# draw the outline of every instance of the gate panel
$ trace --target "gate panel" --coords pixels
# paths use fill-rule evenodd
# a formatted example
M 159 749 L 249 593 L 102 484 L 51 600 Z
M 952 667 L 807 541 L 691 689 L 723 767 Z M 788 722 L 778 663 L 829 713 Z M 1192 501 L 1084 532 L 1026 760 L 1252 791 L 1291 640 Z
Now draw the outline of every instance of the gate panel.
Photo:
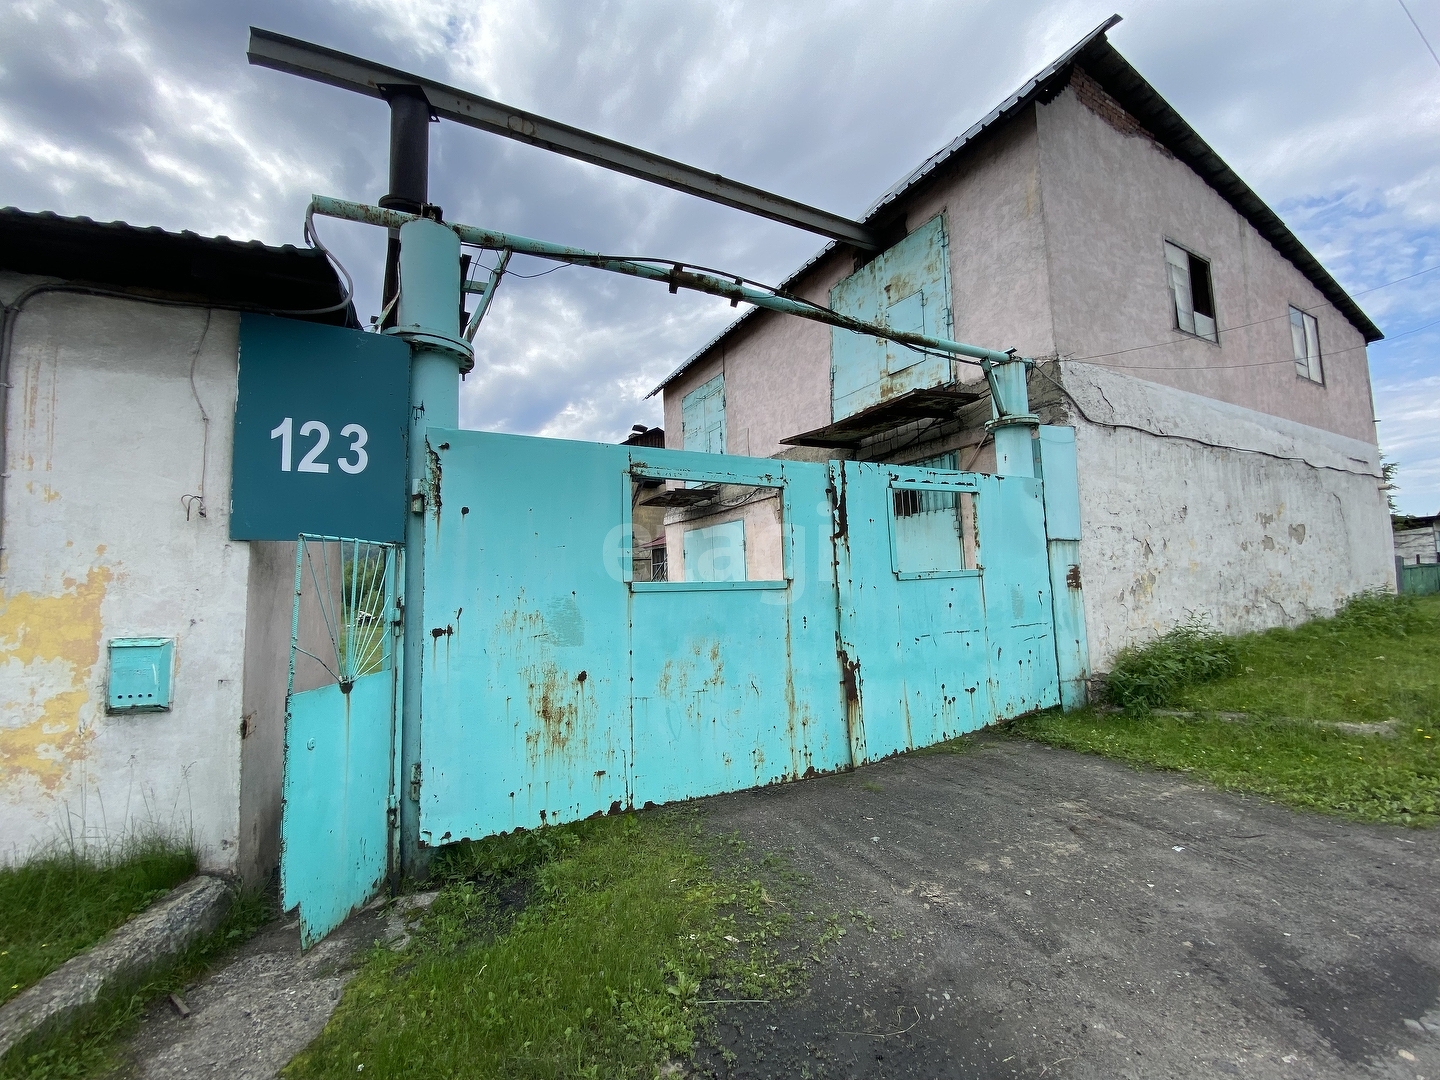
M 636 448 L 632 454 L 634 477 L 685 482 L 677 503 L 716 491 L 715 500 L 668 510 L 664 529 L 668 545 L 681 559 L 668 564 L 687 580 L 634 582 L 631 612 L 634 709 L 634 801 L 641 805 L 747 788 L 843 767 L 850 757 L 842 723 L 843 696 L 834 645 L 837 619 L 825 465 Z M 733 528 L 746 539 L 731 547 L 727 564 L 696 568 L 689 564 L 700 547 L 689 540 Z
M 859 762 L 942 741 L 991 722 L 995 715 L 991 698 L 982 575 L 965 543 L 964 509 L 984 478 L 971 474 L 847 461 L 832 463 L 837 503 L 842 648 L 849 673 L 847 687 L 855 698 L 851 719 Z M 947 513 L 950 521 L 948 536 L 941 527 Z
M 628 591 L 619 570 L 623 483 L 629 462 L 627 447 L 433 428 L 428 433 L 434 468 L 428 502 L 423 623 L 429 638 L 422 667 L 420 830 L 422 842 L 435 845 L 580 817 L 627 804 L 631 755 Z
M 431 428 L 423 621 L 429 640 L 422 661 L 420 840 L 431 845 L 804 776 L 934 743 L 1059 700 L 1040 481 L 848 461 L 822 465 Z
M 981 547 L 984 566 L 985 617 L 990 647 L 990 680 L 996 718 L 1004 719 L 1060 704 L 1042 482 L 1034 478 L 985 476 L 981 478 Z
M 394 805 L 396 675 L 393 643 L 396 551 L 388 545 L 307 536 L 299 539 L 285 736 L 281 869 L 282 905 L 287 911 L 298 905 L 302 945 L 307 949 L 378 892 L 390 868 L 392 850 L 389 808 Z

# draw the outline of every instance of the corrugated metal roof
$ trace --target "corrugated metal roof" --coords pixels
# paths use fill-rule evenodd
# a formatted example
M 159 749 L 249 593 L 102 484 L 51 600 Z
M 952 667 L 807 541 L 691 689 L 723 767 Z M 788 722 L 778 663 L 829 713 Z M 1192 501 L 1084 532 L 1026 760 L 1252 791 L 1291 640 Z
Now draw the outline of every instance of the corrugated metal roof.
M 1035 101 L 1057 94 L 1068 84 L 1073 66 L 1077 62 L 1163 145 L 1200 176 L 1253 225 L 1281 254 L 1291 261 L 1370 343 L 1384 335 L 1281 220 L 1110 44 L 1104 35 L 1122 20 L 1119 15 L 1113 15 L 1038 72 L 986 116 L 928 158 L 883 194 L 860 219 L 870 225 L 894 212 L 892 208 L 944 165 L 975 145 L 980 137 L 1023 111 Z M 751 308 L 684 361 L 648 395 L 653 397 L 761 309 Z M 833 240 L 784 280 L 779 288 L 786 289 L 839 245 Z
M 137 293 L 283 314 L 334 305 L 344 297 L 344 288 L 332 265 L 319 250 L 288 245 L 276 247 L 261 243 L 132 225 L 123 221 L 98 222 L 86 217 L 68 217 L 49 212 L 29 212 L 8 206 L 0 209 L 0 269 L 114 288 Z M 294 315 L 309 321 L 358 326 L 353 307 L 322 315 Z

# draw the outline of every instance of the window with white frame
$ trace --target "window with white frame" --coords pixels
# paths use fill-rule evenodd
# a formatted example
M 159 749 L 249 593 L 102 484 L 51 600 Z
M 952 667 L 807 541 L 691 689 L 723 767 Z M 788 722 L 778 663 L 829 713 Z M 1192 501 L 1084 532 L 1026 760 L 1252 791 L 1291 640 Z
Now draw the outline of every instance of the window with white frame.
M 1318 334 L 1318 323 L 1313 315 L 1291 306 L 1289 312 L 1292 342 L 1297 375 L 1317 383 L 1324 383 Z
M 1218 343 L 1214 297 L 1209 261 L 1167 241 L 1164 246 L 1174 321 L 1177 329 Z

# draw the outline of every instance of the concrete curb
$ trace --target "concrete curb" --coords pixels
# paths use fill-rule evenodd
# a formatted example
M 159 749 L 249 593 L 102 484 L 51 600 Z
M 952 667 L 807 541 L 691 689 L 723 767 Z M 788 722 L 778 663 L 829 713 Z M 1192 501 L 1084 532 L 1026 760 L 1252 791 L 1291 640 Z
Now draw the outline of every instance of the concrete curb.
M 80 953 L 0 1008 L 0 1057 L 18 1043 L 41 1030 L 58 1025 L 95 1002 L 106 991 L 139 979 L 161 960 L 176 955 L 199 938 L 215 930 L 230 907 L 235 895 L 225 880 L 199 874 L 172 890 L 170 894 L 121 926 L 90 950 Z

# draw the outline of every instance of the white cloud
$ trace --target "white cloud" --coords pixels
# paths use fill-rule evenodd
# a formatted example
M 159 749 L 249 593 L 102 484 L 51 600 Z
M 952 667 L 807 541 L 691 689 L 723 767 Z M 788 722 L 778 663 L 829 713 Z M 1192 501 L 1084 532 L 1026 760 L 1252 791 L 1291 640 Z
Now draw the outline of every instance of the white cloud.
M 18 0 L 0 9 L 0 203 L 278 242 L 298 242 L 305 200 L 313 190 L 372 201 L 384 191 L 387 119 L 383 104 L 244 63 L 246 27 L 253 23 L 416 71 L 844 213 L 854 213 L 1112 11 L 1108 0 L 1021 0 L 1011 3 L 912 2 L 880 10 L 862 1 L 784 5 L 754 0 L 660 6 L 639 0 L 583 5 L 557 0 L 242 0 L 224 5 Z M 1316 0 L 1299 16 L 1291 3 L 1136 1 L 1111 40 L 1281 214 L 1345 285 L 1358 292 L 1440 261 L 1440 74 L 1393 2 Z M 507 279 L 479 340 L 480 365 L 463 390 L 465 422 L 508 430 L 609 439 L 660 415 L 642 394 L 733 315 L 726 304 L 569 269 L 540 279 Z M 452 124 L 432 127 L 432 196 L 452 217 L 607 251 L 667 255 L 777 281 L 821 246 L 818 238 Z M 1437 328 L 1371 349 L 1383 445 L 1401 464 L 1402 503 L 1413 512 L 1440 509 L 1435 417 Z M 1392 335 L 1440 316 L 1440 273 L 1360 297 L 1361 303 Z M 382 238 L 359 226 L 324 222 L 326 239 L 356 275 L 362 308 L 377 308 Z

